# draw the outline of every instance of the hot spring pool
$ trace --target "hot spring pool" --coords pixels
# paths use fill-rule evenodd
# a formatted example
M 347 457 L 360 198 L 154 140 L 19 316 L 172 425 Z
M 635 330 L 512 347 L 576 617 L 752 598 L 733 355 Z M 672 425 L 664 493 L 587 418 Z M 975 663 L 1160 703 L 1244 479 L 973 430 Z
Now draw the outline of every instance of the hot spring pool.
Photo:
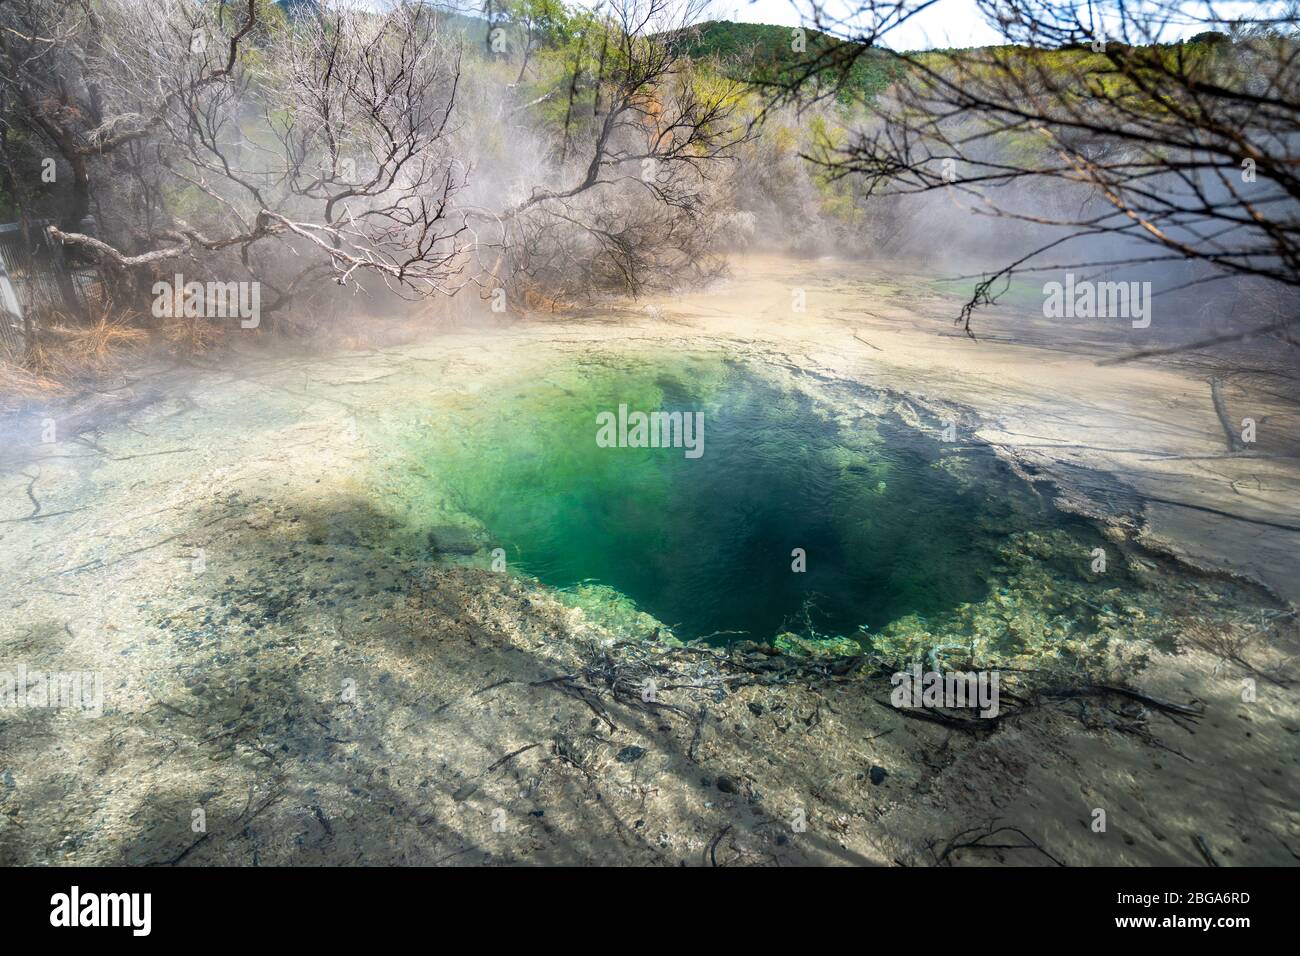
M 681 639 L 768 641 L 781 634 L 871 642 L 919 632 L 930 646 L 977 639 L 997 643 L 1068 639 L 1123 615 L 1121 589 L 1132 581 L 1112 547 L 1110 566 L 1098 574 L 1094 557 L 1107 543 L 1089 522 L 1059 512 L 984 447 L 945 435 L 941 424 L 910 426 L 893 412 L 867 412 L 818 400 L 762 371 L 709 357 L 682 357 L 666 363 L 599 358 L 577 362 L 491 395 L 482 395 L 435 421 L 424 459 L 449 498 L 514 572 L 531 575 L 598 612 L 616 606 L 650 615 Z M 617 413 L 620 404 L 632 411 L 702 412 L 703 454 L 692 458 L 683 447 L 603 447 L 597 440 L 600 413 Z

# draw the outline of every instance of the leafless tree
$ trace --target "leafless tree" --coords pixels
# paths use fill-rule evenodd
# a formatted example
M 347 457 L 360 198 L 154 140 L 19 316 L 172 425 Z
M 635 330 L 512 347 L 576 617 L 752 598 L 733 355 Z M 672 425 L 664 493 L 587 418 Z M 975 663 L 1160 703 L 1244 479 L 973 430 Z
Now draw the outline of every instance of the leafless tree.
M 273 313 L 313 279 L 328 275 L 343 286 L 369 274 L 401 294 L 418 295 L 454 291 L 461 226 L 448 216 L 449 202 L 465 176 L 448 151 L 459 72 L 458 55 L 441 37 L 436 20 L 416 7 L 400 6 L 382 15 L 362 14 L 345 7 L 287 29 L 258 31 L 259 7 L 251 0 L 238 17 L 231 9 L 167 0 L 112 4 L 94 14 L 95 34 L 113 36 L 111 57 L 86 71 L 86 89 L 127 104 L 95 129 L 78 134 L 63 155 L 75 157 L 93 149 L 97 156 L 147 138 L 168 186 L 189 190 L 194 222 L 174 208 L 169 222 L 129 237 L 98 238 L 69 228 L 72 215 L 51 233 L 120 270 L 151 266 L 180 257 L 231 251 L 244 270 L 278 294 L 264 309 Z M 94 45 L 83 35 L 62 39 L 59 51 L 85 51 Z M 266 268 L 273 261 L 282 267 L 288 254 L 302 263 L 290 270 Z
M 777 97 L 819 97 L 844 92 L 845 65 L 870 54 L 887 56 L 902 78 L 867 107 L 872 119 L 843 144 L 807 157 L 836 175 L 860 176 L 875 195 L 906 195 L 949 190 L 977 213 L 1019 222 L 1042 239 L 976 284 L 958 319 L 969 332 L 974 309 L 994 302 L 1012 277 L 1026 272 L 1195 261 L 1206 267 L 1188 282 L 1203 283 L 1226 277 L 1251 277 L 1300 289 L 1300 41 L 1297 11 L 1263 3 L 1249 24 L 1223 19 L 1212 3 L 1182 0 L 977 0 L 1007 45 L 959 51 L 895 53 L 881 44 L 891 25 L 929 5 L 922 0 L 904 3 L 856 2 L 849 17 L 831 18 L 815 0 L 808 17 L 843 41 L 796 64 Z M 1293 312 L 1213 340 L 1280 331 L 1300 319 Z M 1055 202 L 1033 202 L 1036 191 Z M 1111 254 L 1096 253 L 1104 239 Z
M 50 235 L 99 262 L 120 287 L 138 291 L 154 273 L 181 260 L 227 281 L 244 274 L 271 292 L 261 311 L 274 315 L 327 277 L 342 287 L 359 287 L 370 279 L 405 297 L 453 294 L 469 283 L 488 289 L 519 280 L 565 289 L 616 287 L 636 292 L 652 279 L 698 271 L 708 233 L 709 169 L 747 134 L 735 117 L 738 85 L 700 80 L 680 50 L 680 37 L 700 13 L 700 0 L 622 0 L 567 14 L 583 31 L 565 84 L 570 110 L 559 133 L 532 119 L 517 93 L 537 38 L 529 37 L 514 81 L 494 90 L 495 74 L 479 69 L 480 103 L 464 111 L 462 58 L 495 55 L 468 49 L 435 7 L 404 3 L 378 13 L 347 3 L 323 6 L 320 16 L 289 23 L 258 0 L 212 5 L 196 0 L 0 0 L 0 60 L 12 115 L 58 155 L 73 179 L 68 201 Z M 464 191 L 474 178 L 474 146 L 508 124 L 531 124 L 526 141 L 545 143 L 531 182 L 517 196 L 470 200 Z M 100 221 L 97 234 L 81 227 L 92 210 Z M 546 19 L 545 4 L 528 16 Z
M 688 278 L 703 264 L 711 223 L 708 210 L 711 171 L 751 134 L 739 111 L 741 83 L 711 78 L 705 83 L 683 52 L 684 41 L 703 10 L 702 0 L 613 0 L 600 6 L 578 39 L 566 93 L 569 98 L 552 184 L 539 184 L 493 216 L 499 227 L 494 234 L 506 252 L 502 268 L 563 289 L 616 287 L 635 294 L 656 278 Z M 578 109 L 578 98 L 590 98 L 590 109 Z

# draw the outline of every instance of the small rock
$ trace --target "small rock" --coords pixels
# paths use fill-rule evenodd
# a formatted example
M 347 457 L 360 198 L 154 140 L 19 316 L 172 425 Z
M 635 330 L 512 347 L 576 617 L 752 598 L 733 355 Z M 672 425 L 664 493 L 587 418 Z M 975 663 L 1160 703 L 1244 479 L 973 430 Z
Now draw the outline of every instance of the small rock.
M 722 775 L 717 778 L 717 788 L 724 793 L 737 793 L 739 789 L 737 782 L 732 778 L 726 775 Z
M 873 785 L 879 785 L 883 783 L 888 774 L 886 769 L 877 765 L 871 765 L 869 772 L 870 780 Z
M 645 755 L 646 751 L 644 748 L 634 745 L 630 745 L 620 750 L 616 756 L 616 760 L 621 763 L 630 763 L 638 761 Z
M 427 538 L 431 550 L 437 553 L 461 555 L 473 555 L 483 547 L 482 543 L 468 530 L 454 526 L 440 526 L 429 531 Z
M 457 802 L 463 801 L 477 791 L 478 785 L 472 782 L 468 782 L 459 787 L 452 795 L 453 800 Z

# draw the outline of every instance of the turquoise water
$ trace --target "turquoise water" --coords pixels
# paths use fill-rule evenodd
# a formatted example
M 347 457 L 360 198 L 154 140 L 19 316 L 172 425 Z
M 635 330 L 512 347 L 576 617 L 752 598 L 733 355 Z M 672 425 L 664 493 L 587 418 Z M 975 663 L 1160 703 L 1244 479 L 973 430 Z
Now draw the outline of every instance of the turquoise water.
M 444 423 L 431 458 L 459 507 L 485 525 L 493 547 L 504 548 L 510 567 L 558 588 L 597 584 L 613 589 L 684 638 L 768 640 L 784 630 L 806 635 L 866 636 L 907 615 L 937 619 L 964 605 L 986 601 L 1004 582 L 1006 541 L 1014 532 L 1067 530 L 1078 538 L 1080 559 L 1098 538 L 1089 526 L 1053 511 L 989 452 L 942 442 L 937 431 L 912 428 L 890 415 L 843 426 L 823 405 L 739 365 L 683 358 L 663 367 L 591 361 L 520 386 Z M 599 413 L 617 411 L 620 403 L 635 411 L 703 412 L 704 454 L 691 459 L 682 448 L 599 447 L 596 438 Z M 1056 573 L 1075 578 L 1083 560 L 1063 563 Z M 803 549 L 807 570 L 794 571 L 795 549 Z

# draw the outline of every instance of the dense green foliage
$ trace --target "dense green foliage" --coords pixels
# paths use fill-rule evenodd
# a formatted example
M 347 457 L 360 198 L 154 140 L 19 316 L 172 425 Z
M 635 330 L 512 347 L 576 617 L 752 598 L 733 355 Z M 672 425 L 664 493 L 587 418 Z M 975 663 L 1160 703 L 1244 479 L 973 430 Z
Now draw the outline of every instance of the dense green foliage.
M 885 52 L 861 49 L 816 30 L 799 30 L 781 26 L 720 21 L 710 21 L 699 25 L 693 36 L 686 38 L 685 50 L 693 59 L 717 61 L 728 74 L 740 79 L 779 84 L 796 78 L 801 67 L 816 62 L 827 75 L 844 74 L 843 92 L 846 97 L 872 97 L 885 88 L 897 74 L 897 66 Z M 802 41 L 802 50 L 797 49 L 797 41 Z

